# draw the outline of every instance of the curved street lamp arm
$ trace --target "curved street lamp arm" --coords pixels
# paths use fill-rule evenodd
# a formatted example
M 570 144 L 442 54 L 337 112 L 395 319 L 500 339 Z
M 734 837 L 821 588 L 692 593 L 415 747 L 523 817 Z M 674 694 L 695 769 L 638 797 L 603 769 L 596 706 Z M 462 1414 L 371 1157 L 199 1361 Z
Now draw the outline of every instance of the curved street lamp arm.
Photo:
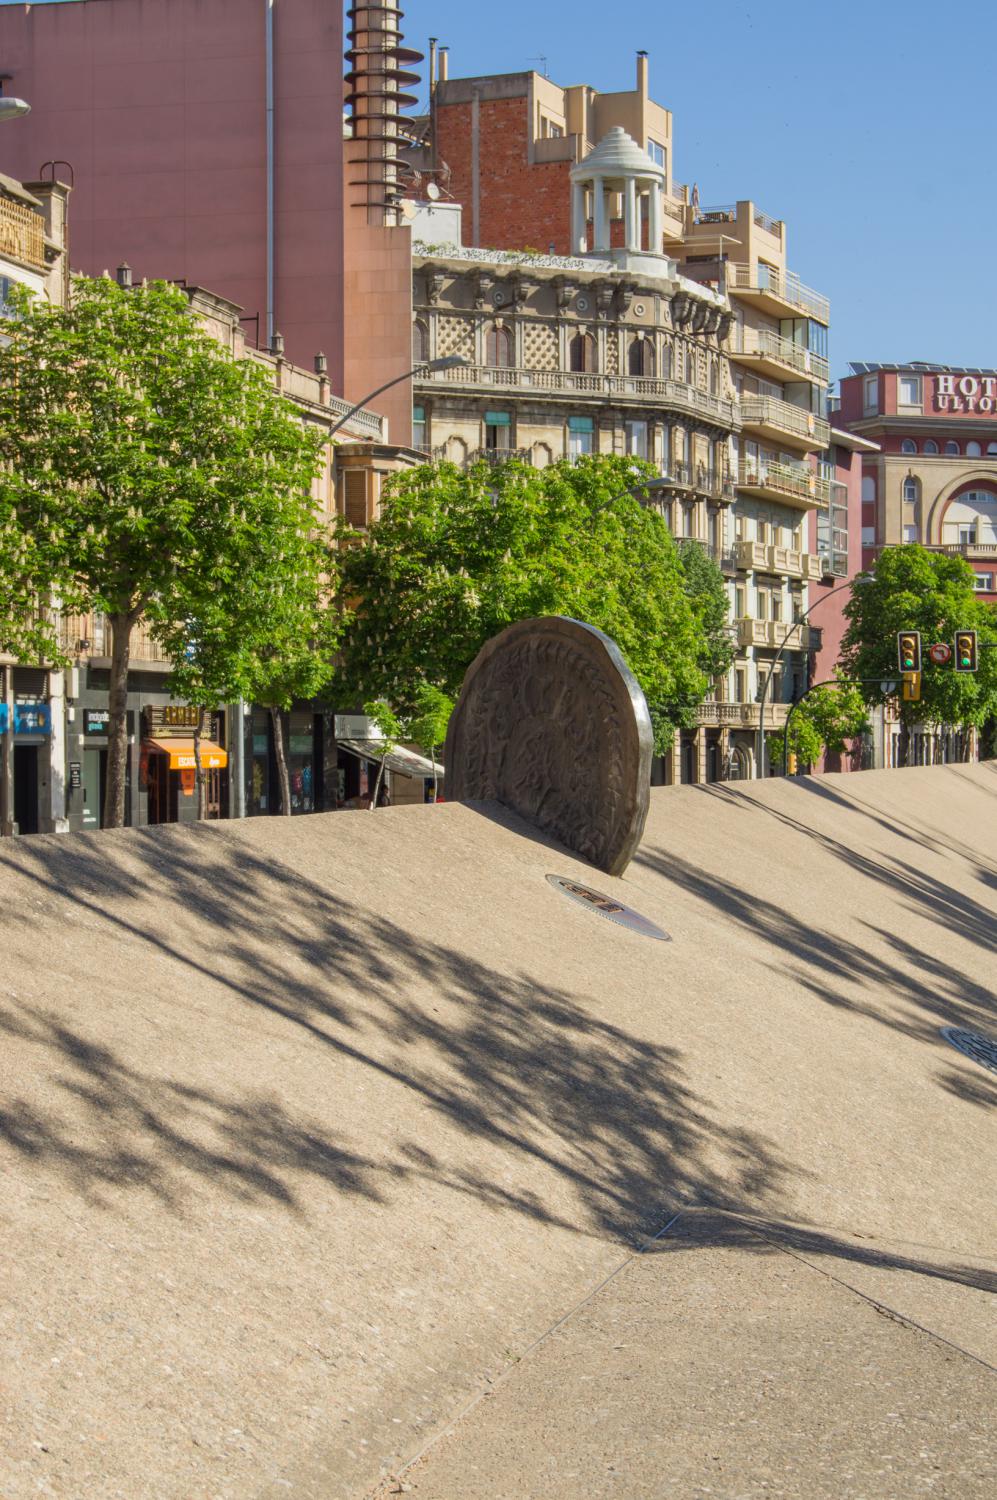
M 793 714 L 809 695 L 817 690 L 826 686 L 838 686 L 839 679 L 835 678 L 812 684 L 800 697 L 793 702 L 788 713 L 784 728 L 783 749 L 783 772 L 785 776 L 788 763 L 789 730 Z
M 765 771 L 765 714 L 769 684 L 776 668 L 781 661 L 791 635 L 796 626 L 804 623 L 812 612 L 836 593 L 853 588 L 855 580 L 851 580 L 832 589 L 818 599 L 805 610 L 798 621 L 792 622 L 784 636 L 771 667 L 764 681 L 760 703 L 759 736 L 757 762 L 759 779 L 764 779 Z
M 361 401 L 355 404 L 330 428 L 328 436 L 332 437 L 355 415 L 378 396 L 395 385 L 411 378 L 420 370 L 426 368 L 426 364 L 421 364 L 402 374 L 394 377 L 366 395 Z

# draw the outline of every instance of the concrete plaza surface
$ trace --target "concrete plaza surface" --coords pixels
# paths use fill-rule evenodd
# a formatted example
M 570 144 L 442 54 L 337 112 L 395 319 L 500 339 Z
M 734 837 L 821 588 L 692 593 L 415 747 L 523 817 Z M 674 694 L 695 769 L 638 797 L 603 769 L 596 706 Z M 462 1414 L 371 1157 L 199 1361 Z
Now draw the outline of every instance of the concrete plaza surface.
M 175 1500 L 338 1500 L 409 1485 L 422 1496 L 663 1495 L 973 1496 L 992 1493 L 997 1263 L 997 1077 L 940 1037 L 946 1025 L 995 1036 L 997 766 L 984 765 L 655 791 L 643 846 L 622 881 L 602 876 L 493 808 L 457 805 L 12 841 L 0 845 L 0 1495 Z M 670 944 L 635 935 L 572 902 L 545 881 L 564 874 L 621 899 L 669 931 Z

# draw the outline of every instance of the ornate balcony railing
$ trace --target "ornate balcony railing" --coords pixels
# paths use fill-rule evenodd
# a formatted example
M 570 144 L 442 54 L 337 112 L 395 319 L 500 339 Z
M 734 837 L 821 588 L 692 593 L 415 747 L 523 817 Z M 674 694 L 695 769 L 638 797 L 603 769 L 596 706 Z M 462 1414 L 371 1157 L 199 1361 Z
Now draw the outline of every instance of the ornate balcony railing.
M 452 387 L 492 394 L 500 391 L 528 395 L 541 393 L 588 400 L 595 404 L 617 401 L 663 407 L 694 414 L 726 429 L 736 429 L 740 424 L 737 404 L 675 380 L 648 376 L 611 375 L 596 373 L 466 365 L 440 371 L 422 371 L 413 379 L 417 389 Z
M 71 658 L 88 660 L 92 663 L 109 662 L 112 650 L 111 629 L 106 616 L 100 613 L 79 615 L 71 614 L 62 615 L 59 625 L 59 637 L 62 650 Z M 132 630 L 130 644 L 131 666 L 134 670 L 144 666 L 163 668 L 169 667 L 170 660 L 159 643 L 152 638 L 144 622 L 140 621 Z
M 721 703 L 707 700 L 696 709 L 697 723 L 706 727 L 720 727 L 756 730 L 760 723 L 760 703 Z M 766 724 L 773 727 L 784 725 L 791 704 L 766 704 Z
M 40 270 L 45 270 L 44 222 L 40 214 L 25 204 L 0 196 L 0 252 Z
M 753 646 L 777 648 L 785 644 L 787 650 L 818 650 L 820 645 L 811 645 L 814 638 L 812 627 L 780 620 L 760 620 L 752 618 L 742 618 L 735 621 L 738 645 L 745 648 Z

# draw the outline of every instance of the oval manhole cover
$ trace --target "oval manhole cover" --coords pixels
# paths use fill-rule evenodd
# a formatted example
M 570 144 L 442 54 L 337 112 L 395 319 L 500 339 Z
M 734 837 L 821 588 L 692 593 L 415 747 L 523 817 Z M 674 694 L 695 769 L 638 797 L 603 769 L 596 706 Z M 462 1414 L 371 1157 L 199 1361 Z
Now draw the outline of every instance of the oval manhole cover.
M 997 1042 L 985 1035 L 951 1027 L 941 1029 L 941 1035 L 952 1046 L 985 1068 L 993 1072 L 997 1072 Z
M 548 882 L 571 899 L 613 922 L 646 936 L 665 941 L 671 941 L 670 936 L 655 924 L 635 911 L 604 894 L 564 877 L 548 874 L 546 878 Z

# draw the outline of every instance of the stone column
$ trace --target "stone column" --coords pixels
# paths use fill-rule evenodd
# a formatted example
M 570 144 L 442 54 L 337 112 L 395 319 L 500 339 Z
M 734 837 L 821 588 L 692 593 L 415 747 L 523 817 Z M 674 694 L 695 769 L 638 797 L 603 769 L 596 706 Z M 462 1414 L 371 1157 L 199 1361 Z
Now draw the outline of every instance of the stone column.
M 573 251 L 577 254 L 584 254 L 587 250 L 587 226 L 585 206 L 585 199 L 586 191 L 585 184 L 576 180 L 572 185 L 572 219 L 571 230 Z
M 629 177 L 625 182 L 624 194 L 625 240 L 626 248 L 631 251 L 636 251 L 640 249 L 639 238 L 639 221 L 637 213 L 638 200 L 637 195 L 637 185 L 635 179 Z
M 594 202 L 593 209 L 594 231 L 594 248 L 597 252 L 609 250 L 610 244 L 610 234 L 607 213 L 606 194 L 604 180 L 601 176 L 596 176 L 593 180 L 593 188 Z
M 661 189 L 661 183 L 655 180 L 650 183 L 649 194 L 649 248 L 651 253 L 658 255 L 662 254 L 662 239 L 663 231 Z

